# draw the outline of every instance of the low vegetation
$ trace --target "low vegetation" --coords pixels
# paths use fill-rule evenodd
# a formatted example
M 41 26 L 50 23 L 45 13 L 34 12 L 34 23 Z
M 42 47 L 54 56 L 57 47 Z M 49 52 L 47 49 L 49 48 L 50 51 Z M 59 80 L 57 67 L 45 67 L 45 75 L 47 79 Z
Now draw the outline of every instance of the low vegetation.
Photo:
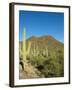
M 30 53 L 28 54 L 26 58 L 27 60 L 27 62 L 24 62 L 28 65 L 24 67 L 26 67 L 22 72 L 24 76 L 20 77 L 23 78 L 43 78 L 58 77 L 63 77 L 64 75 L 64 47 L 63 43 L 60 42 L 53 38 L 54 37 L 48 36 L 45 36 L 37 38 L 35 37 L 31 37 L 31 38 L 27 40 L 27 42 L 31 42 L 32 44 L 30 49 Z M 20 61 L 22 60 L 22 56 L 20 54 Z M 20 42 L 20 46 L 21 48 L 21 44 Z

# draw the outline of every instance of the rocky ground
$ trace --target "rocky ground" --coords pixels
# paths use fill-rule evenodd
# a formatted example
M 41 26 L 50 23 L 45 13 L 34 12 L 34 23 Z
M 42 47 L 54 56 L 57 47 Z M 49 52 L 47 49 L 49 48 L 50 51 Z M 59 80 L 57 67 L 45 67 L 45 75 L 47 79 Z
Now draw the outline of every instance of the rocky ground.
M 33 66 L 29 63 L 25 62 L 25 66 L 24 70 L 23 70 L 20 64 L 19 71 L 19 78 L 22 79 L 28 79 L 35 78 L 44 77 L 39 75 L 41 75 L 41 72 L 39 71 Z

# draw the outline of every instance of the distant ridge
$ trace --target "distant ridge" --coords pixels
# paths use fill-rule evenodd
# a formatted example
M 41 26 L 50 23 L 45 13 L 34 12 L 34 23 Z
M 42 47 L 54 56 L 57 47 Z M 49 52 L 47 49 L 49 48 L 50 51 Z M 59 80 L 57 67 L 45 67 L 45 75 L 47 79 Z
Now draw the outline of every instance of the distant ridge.
M 45 36 L 35 37 L 37 36 L 32 36 L 29 38 L 28 38 L 26 42 L 26 43 L 28 47 L 28 42 L 32 42 L 31 43 L 30 53 L 35 50 L 41 51 L 44 52 L 42 51 L 46 49 L 50 52 L 60 50 L 64 48 L 64 44 L 61 42 L 57 40 L 53 37 L 49 35 L 43 35 Z M 20 47 L 22 47 L 22 40 L 20 43 Z

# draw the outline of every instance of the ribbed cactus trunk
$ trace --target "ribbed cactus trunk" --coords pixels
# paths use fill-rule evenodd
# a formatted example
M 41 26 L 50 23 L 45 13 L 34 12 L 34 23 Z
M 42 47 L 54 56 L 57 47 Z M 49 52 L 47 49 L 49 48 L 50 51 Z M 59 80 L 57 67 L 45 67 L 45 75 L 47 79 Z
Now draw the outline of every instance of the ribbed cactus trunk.
M 24 27 L 23 34 L 23 65 L 25 71 L 26 63 L 26 31 Z
M 28 58 L 26 58 L 30 51 L 31 43 L 30 41 L 28 44 L 28 48 L 26 48 L 26 31 L 24 27 L 23 34 L 23 40 L 22 49 L 22 54 L 21 52 L 20 50 L 20 52 L 22 55 L 23 57 L 23 62 L 24 70 L 26 65 L 27 59 Z
M 26 58 L 26 31 L 24 27 L 23 36 L 23 59 L 25 62 Z

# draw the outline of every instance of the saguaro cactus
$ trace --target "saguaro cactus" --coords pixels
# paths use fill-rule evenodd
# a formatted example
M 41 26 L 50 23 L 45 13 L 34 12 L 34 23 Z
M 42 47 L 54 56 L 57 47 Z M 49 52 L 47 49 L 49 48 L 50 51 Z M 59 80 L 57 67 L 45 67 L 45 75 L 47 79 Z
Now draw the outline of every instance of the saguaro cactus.
M 26 32 L 24 27 L 23 36 L 23 45 L 22 43 L 23 51 L 23 60 L 26 60 Z
M 28 47 L 27 49 L 26 46 L 26 31 L 24 27 L 23 34 L 23 38 L 22 47 L 22 51 L 20 48 L 20 53 L 22 57 L 22 61 L 24 65 L 24 69 L 25 67 L 25 62 L 27 59 L 26 58 L 30 51 L 31 46 L 31 42 L 29 40 Z
M 26 31 L 24 27 L 23 38 L 23 60 L 26 60 L 26 58 L 30 51 L 31 43 L 29 40 L 27 51 L 26 48 Z

